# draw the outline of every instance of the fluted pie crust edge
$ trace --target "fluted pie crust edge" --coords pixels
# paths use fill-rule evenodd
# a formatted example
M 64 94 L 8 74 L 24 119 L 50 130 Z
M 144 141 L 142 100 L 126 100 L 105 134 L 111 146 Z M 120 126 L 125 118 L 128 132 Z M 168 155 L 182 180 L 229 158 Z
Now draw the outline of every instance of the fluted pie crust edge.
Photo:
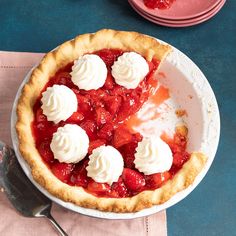
M 203 168 L 207 159 L 205 155 L 200 153 L 192 153 L 190 158 L 173 178 L 165 183 L 162 187 L 152 191 L 144 191 L 132 197 L 126 198 L 100 198 L 86 192 L 82 187 L 70 186 L 60 181 L 51 171 L 43 161 L 38 151 L 35 146 L 35 142 L 31 130 L 31 123 L 34 118 L 33 107 L 37 98 L 39 97 L 41 91 L 50 78 L 56 73 L 58 69 L 77 59 L 79 56 L 106 48 L 110 48 L 119 49 L 127 51 L 134 51 L 142 55 L 150 62 L 153 58 L 162 61 L 171 50 L 171 46 L 161 44 L 152 38 L 135 32 L 128 32 L 105 29 L 92 34 L 87 34 L 81 35 L 72 40 L 65 42 L 54 50 L 46 54 L 38 66 L 33 71 L 29 80 L 23 88 L 17 107 L 17 119 L 16 127 L 19 143 L 19 149 L 22 156 L 27 162 L 31 169 L 33 178 L 44 188 L 53 195 L 67 202 L 71 202 L 79 206 L 96 209 L 103 211 L 116 212 L 122 213 L 127 212 L 135 212 L 156 205 L 164 203 L 177 193 L 191 185 L 196 177 Z

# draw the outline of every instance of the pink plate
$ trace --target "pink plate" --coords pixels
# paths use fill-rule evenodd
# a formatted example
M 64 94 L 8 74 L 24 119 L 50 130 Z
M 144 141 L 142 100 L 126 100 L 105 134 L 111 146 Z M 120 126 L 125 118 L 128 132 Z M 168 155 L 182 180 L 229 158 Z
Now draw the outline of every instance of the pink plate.
M 142 8 L 138 8 L 140 7 L 134 3 L 133 0 L 128 0 L 128 2 L 134 6 L 137 10 L 145 15 L 147 15 L 147 16 L 156 20 L 168 23 L 186 23 L 186 21 L 190 22 L 191 21 L 195 21 L 201 17 L 205 17 L 207 15 L 212 13 L 216 8 L 222 4 L 223 0 L 219 0 L 221 1 L 213 8 L 209 11 L 205 12 L 205 13 L 200 15 L 197 17 L 195 17 L 187 19 L 180 20 L 178 19 L 167 19 L 155 16 L 152 15 L 147 12 L 145 12 Z
M 142 9 L 142 11 L 147 13 L 155 17 L 174 20 L 183 20 L 200 16 L 200 15 L 204 14 L 214 8 L 222 0 L 176 0 L 173 4 L 169 9 L 162 10 L 158 9 L 150 9 L 146 7 L 143 1 L 144 0 L 130 0 L 130 2 L 138 6 L 139 9 Z
M 171 21 L 160 19 L 155 18 L 157 17 L 150 17 L 150 15 L 148 15 L 142 12 L 135 7 L 134 4 L 131 3 L 131 0 L 129 0 L 130 5 L 132 6 L 135 11 L 146 19 L 154 23 L 165 26 L 174 27 L 183 27 L 195 25 L 199 24 L 213 17 L 223 6 L 225 4 L 226 0 L 222 0 L 220 4 L 207 14 L 204 15 L 196 18 L 194 19 L 184 21 L 181 23 L 178 21 L 173 22 L 173 20 Z
M 208 16 L 213 15 L 213 13 L 217 12 L 221 9 L 224 4 L 226 0 L 221 0 L 221 2 L 215 7 L 210 11 L 205 14 L 201 15 L 198 17 L 193 18 L 184 20 L 172 20 L 164 19 L 152 16 L 145 12 L 140 11 L 134 4 L 132 4 L 130 0 L 129 1 L 133 8 L 137 8 L 135 9 L 139 14 L 141 13 L 146 16 L 150 19 L 152 19 L 159 22 L 174 24 L 180 24 L 193 23 L 197 21 L 197 22 L 201 20 L 207 18 L 208 20 Z

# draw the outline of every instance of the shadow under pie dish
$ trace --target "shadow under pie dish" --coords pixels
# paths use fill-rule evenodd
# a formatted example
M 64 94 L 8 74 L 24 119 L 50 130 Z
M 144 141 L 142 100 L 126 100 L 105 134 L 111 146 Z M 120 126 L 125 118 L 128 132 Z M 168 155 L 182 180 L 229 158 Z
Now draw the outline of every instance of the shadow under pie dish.
M 48 53 L 32 73 L 29 80 L 23 88 L 17 104 L 17 119 L 16 127 L 20 153 L 30 166 L 33 178 L 44 188 L 53 195 L 67 202 L 71 202 L 82 207 L 114 212 L 135 212 L 167 201 L 178 192 L 188 187 L 202 170 L 207 160 L 206 156 L 198 151 L 192 152 L 187 151 L 188 135 L 188 127 L 184 124 L 176 124 L 175 132 L 170 135 L 166 132 L 148 135 L 144 132 L 139 132 L 133 127 L 140 123 L 140 119 L 136 116 L 150 100 L 157 105 L 163 97 L 156 94 L 163 94 L 157 77 L 159 65 L 171 51 L 171 47 L 158 42 L 153 38 L 134 32 L 125 32 L 109 30 L 101 30 L 94 34 L 81 35 L 74 39 L 63 44 L 53 51 Z M 157 150 L 169 150 L 171 155 L 167 164 L 161 151 L 157 161 L 150 158 L 156 146 L 155 140 L 158 140 Z M 143 156 L 147 156 L 147 166 L 138 153 L 142 153 L 142 148 L 137 147 L 144 143 L 149 149 L 143 151 Z M 69 126 L 74 132 L 79 126 L 80 130 L 72 135 L 70 131 L 59 128 L 65 128 Z M 51 96 L 47 94 L 48 88 L 53 88 L 51 93 L 58 93 L 58 96 Z M 76 155 L 67 155 L 71 146 Z M 53 104 L 55 108 L 50 116 L 50 106 Z M 98 83 L 93 84 L 93 78 L 100 78 Z M 54 111 L 58 107 L 63 107 L 63 112 Z M 116 161 L 111 162 L 112 155 L 117 156 Z M 92 157 L 97 158 L 98 162 L 92 163 Z M 96 72 L 93 72 L 93 63 L 96 63 Z M 87 77 L 87 70 L 91 72 L 91 76 Z M 101 147 L 112 147 L 102 151 Z M 88 54 L 95 56 L 86 58 Z M 108 159 L 106 153 L 111 153 Z M 90 82 L 86 84 L 86 77 Z M 49 106 L 49 111 L 47 111 L 47 102 Z M 134 56 L 136 63 L 132 62 Z M 119 153 L 114 154 L 113 149 Z M 81 131 L 81 136 L 76 136 Z M 57 141 L 53 142 L 54 136 Z M 115 66 L 115 62 L 120 62 Z M 142 78 L 138 78 L 142 73 Z

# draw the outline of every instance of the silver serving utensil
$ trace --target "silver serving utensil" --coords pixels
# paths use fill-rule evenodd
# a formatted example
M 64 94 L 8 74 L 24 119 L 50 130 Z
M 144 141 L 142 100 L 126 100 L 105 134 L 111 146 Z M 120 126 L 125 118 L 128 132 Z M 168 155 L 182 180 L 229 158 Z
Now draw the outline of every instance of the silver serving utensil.
M 26 217 L 46 217 L 53 225 L 59 234 L 63 236 L 68 236 L 68 234 L 64 231 L 50 214 L 52 202 L 39 191 L 30 181 L 24 173 L 18 162 L 13 149 L 4 144 L 5 143 L 0 142 L 0 185 L 10 201 L 15 208 L 19 212 Z

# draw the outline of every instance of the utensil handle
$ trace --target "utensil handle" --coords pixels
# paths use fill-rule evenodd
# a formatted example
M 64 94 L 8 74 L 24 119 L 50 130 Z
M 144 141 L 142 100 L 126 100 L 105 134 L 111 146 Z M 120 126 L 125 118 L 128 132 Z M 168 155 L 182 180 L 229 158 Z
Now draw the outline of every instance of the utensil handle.
M 52 224 L 57 231 L 58 231 L 59 235 L 64 236 L 68 236 L 68 235 L 60 226 L 50 214 L 46 216 Z

